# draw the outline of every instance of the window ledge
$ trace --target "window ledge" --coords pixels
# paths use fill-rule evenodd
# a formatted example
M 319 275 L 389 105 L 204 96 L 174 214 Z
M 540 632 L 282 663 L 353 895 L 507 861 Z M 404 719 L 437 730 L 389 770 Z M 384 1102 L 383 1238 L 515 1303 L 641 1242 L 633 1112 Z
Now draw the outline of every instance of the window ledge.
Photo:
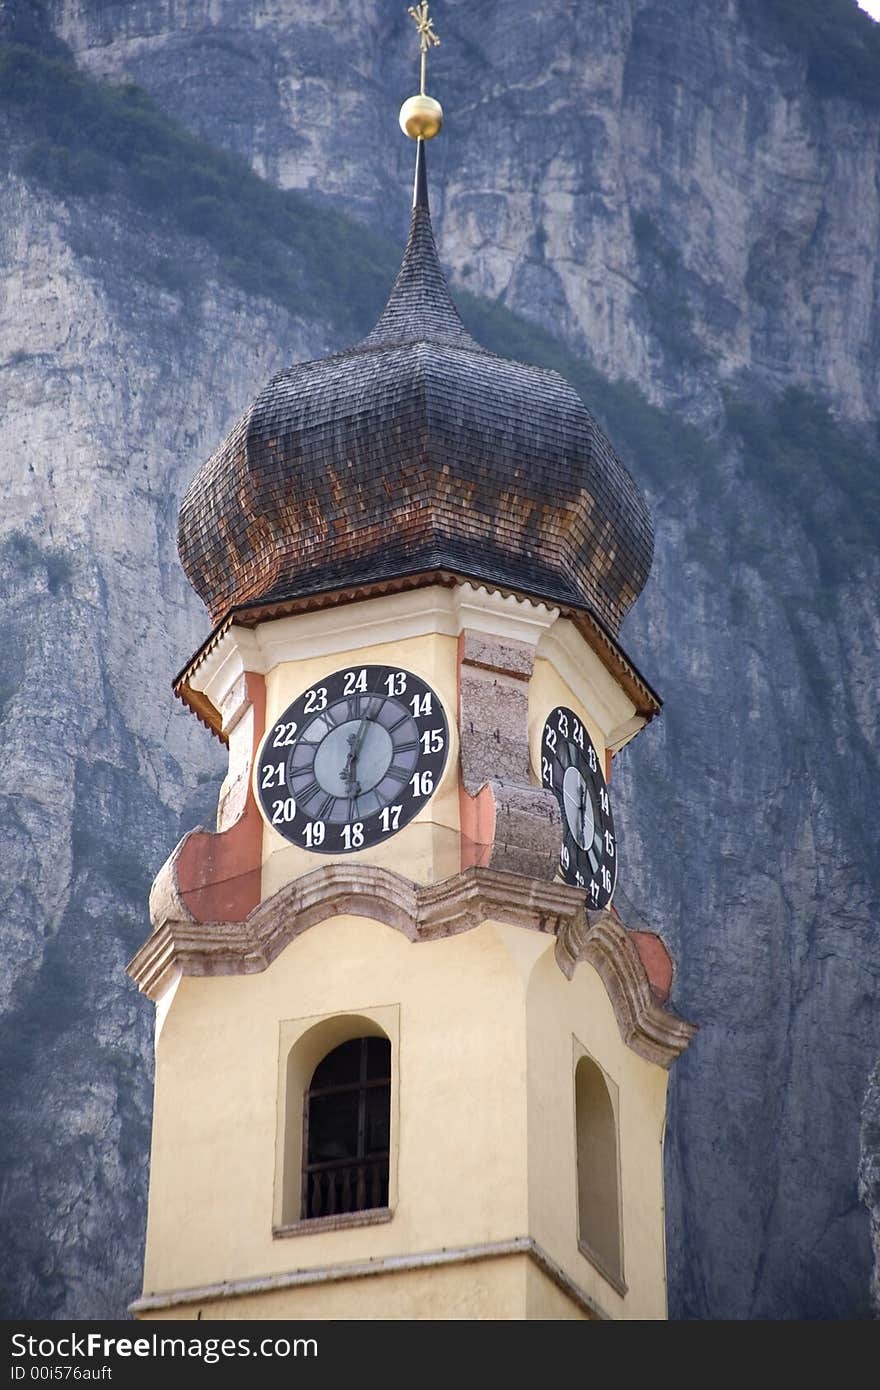
M 578 1244 L 579 1251 L 616 1292 L 624 1298 L 628 1292 L 628 1286 L 620 1275 L 614 1274 L 588 1244 L 579 1239 Z
M 390 1221 L 393 1216 L 393 1209 L 386 1207 L 382 1207 L 306 1219 L 272 1228 L 273 1238 L 287 1238 L 324 1232 L 382 1224 Z

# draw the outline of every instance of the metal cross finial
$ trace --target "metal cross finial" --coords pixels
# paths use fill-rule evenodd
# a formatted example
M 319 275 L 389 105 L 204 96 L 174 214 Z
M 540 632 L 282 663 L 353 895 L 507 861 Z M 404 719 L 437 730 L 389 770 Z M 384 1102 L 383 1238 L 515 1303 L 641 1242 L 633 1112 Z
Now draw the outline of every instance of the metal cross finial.
M 420 0 L 419 6 L 408 6 L 408 13 L 416 24 L 420 41 L 421 66 L 420 71 L 421 77 L 420 88 L 421 94 L 425 95 L 426 56 L 429 46 L 439 46 L 440 41 L 433 27 L 433 20 L 430 16 L 428 0 Z

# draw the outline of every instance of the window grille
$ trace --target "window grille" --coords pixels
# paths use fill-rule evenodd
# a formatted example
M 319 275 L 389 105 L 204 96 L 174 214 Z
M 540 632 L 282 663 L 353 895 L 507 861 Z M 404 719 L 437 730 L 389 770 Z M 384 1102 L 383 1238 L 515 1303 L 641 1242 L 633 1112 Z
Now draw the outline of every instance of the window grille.
M 317 1066 L 305 1095 L 304 1112 L 302 1218 L 306 1219 L 343 1214 L 388 1206 L 389 1182 L 391 1066 L 391 1044 L 386 1037 L 369 1037 L 350 1040 L 331 1051 Z

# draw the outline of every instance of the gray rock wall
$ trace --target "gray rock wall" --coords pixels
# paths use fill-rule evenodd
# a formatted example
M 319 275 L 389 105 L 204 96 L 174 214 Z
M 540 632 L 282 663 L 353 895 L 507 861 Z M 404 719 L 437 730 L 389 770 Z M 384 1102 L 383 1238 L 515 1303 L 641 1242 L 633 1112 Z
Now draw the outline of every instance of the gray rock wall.
M 870 1218 L 874 1265 L 871 1283 L 871 1293 L 874 1316 L 880 1316 L 880 1061 L 871 1073 L 862 1112 L 859 1176 L 859 1196 L 869 1212 Z
M 819 476 L 761 466 L 727 425 L 721 391 L 748 379 L 758 402 L 795 383 L 828 396 L 841 421 L 857 421 L 875 449 L 878 408 L 878 108 L 816 95 L 799 52 L 753 22 L 741 3 L 588 0 L 535 6 L 444 0 L 429 82 L 447 109 L 447 128 L 429 153 L 440 248 L 459 286 L 493 297 L 563 336 L 609 376 L 636 380 L 651 399 L 705 429 L 702 465 L 656 464 L 650 444 L 627 460 L 649 493 L 659 534 L 654 574 L 624 633 L 624 643 L 667 700 L 664 714 L 620 759 L 613 786 L 626 894 L 677 955 L 676 1005 L 703 1029 L 674 1074 L 667 1141 L 670 1308 L 673 1317 L 855 1317 L 869 1314 L 871 1222 L 858 1194 L 860 1110 L 880 1044 L 877 986 L 878 556 L 849 475 L 832 448 Z M 208 630 L 178 566 L 173 541 L 178 499 L 196 467 L 276 367 L 329 349 L 334 333 L 230 287 L 208 250 L 119 199 L 55 199 L 10 172 L 0 197 L 3 641 L 0 645 L 2 1018 L 4 1129 L 1 1264 L 6 1316 L 118 1316 L 139 1285 L 149 1123 L 151 1014 L 120 973 L 146 931 L 146 887 L 181 831 L 209 817 L 220 774 L 219 745 L 172 701 L 168 682 Z M 88 72 L 142 83 L 168 111 L 284 186 L 301 188 L 403 241 L 412 150 L 396 130 L 396 109 L 416 78 L 406 7 L 246 0 L 50 0 L 44 12 Z M 189 266 L 183 283 L 168 280 L 162 265 Z
M 4 831 L 0 867 L 0 1049 L 3 1110 L 2 1280 L 5 1315 L 56 1317 L 119 1316 L 139 1288 L 151 1109 L 152 1009 L 124 977 L 124 967 L 146 935 L 148 885 L 183 829 L 211 817 L 224 761 L 218 744 L 171 698 L 170 680 L 204 634 L 205 624 L 176 559 L 176 509 L 187 478 L 260 384 L 285 361 L 325 350 L 323 332 L 231 291 L 211 278 L 211 263 L 184 294 L 150 281 L 145 247 L 180 257 L 184 252 L 126 220 L 130 210 L 54 206 L 44 195 L 9 178 L 0 201 L 2 466 L 6 496 L 0 519 L 0 571 L 2 586 L 0 822 Z
M 430 55 L 428 88 L 442 96 L 447 128 L 431 150 L 433 204 L 443 252 L 460 283 L 562 333 L 609 375 L 631 377 L 656 401 L 672 402 L 704 417 L 717 408 L 719 384 L 748 369 L 776 388 L 801 381 L 826 393 L 849 419 L 875 419 L 880 405 L 880 295 L 876 266 L 880 218 L 878 107 L 818 97 L 806 80 L 807 59 L 743 0 L 549 0 L 541 5 L 445 0 L 435 18 L 442 45 Z M 400 100 L 417 86 L 413 30 L 404 5 L 244 1 L 50 0 L 54 26 L 88 72 L 140 82 L 189 127 L 246 157 L 258 172 L 284 187 L 305 189 L 398 236 L 406 226 L 398 192 L 409 177 L 410 149 L 395 125 Z

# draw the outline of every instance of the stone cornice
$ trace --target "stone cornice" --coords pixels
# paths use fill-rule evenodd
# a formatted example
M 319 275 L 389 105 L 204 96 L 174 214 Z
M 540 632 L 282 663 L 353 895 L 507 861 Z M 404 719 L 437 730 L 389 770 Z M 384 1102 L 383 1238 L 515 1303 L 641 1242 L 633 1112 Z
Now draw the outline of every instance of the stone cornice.
M 413 941 L 430 940 L 470 930 L 490 919 L 555 935 L 583 910 L 582 895 L 565 885 L 548 883 L 499 870 L 472 868 L 440 883 L 422 886 L 379 866 L 330 862 L 291 882 L 239 922 L 200 922 L 193 920 L 183 903 L 178 915 L 167 888 L 159 900 L 161 916 L 154 920 L 154 932 L 129 965 L 129 974 L 150 998 L 164 992 L 164 974 L 176 965 L 186 975 L 254 974 L 266 969 L 289 942 L 316 924 L 338 915 L 366 916 L 384 923 Z
M 299 659 L 305 654 L 346 649 L 347 643 L 363 646 L 364 634 L 359 624 L 363 618 L 374 642 L 400 638 L 399 617 L 390 633 L 383 633 L 381 620 L 373 627 L 370 614 L 389 596 L 403 597 L 405 617 L 413 632 L 426 630 L 427 615 L 432 612 L 431 629 L 455 635 L 466 627 L 537 644 L 560 617 L 568 619 L 582 637 L 586 657 L 594 654 L 635 710 L 635 719 L 614 717 L 610 747 L 617 749 L 659 712 L 662 703 L 620 647 L 594 615 L 586 610 L 545 603 L 537 596 L 478 581 L 444 569 L 287 600 L 238 605 L 223 618 L 173 682 L 174 693 L 225 743 L 226 737 L 216 700 L 243 669 L 265 673 L 276 661 Z M 560 648 L 551 644 L 548 658 Z M 302 617 L 316 620 L 302 625 Z
M 526 1256 L 592 1320 L 607 1320 L 609 1315 L 581 1286 L 576 1283 L 539 1243 L 529 1236 L 518 1236 L 510 1239 L 463 1247 L 445 1247 L 441 1250 L 425 1251 L 412 1254 L 374 1257 L 366 1261 L 352 1262 L 223 1282 L 143 1296 L 130 1305 L 129 1312 L 136 1318 L 185 1306 L 274 1293 L 291 1289 L 465 1263 L 522 1256 Z
M 580 959 L 592 964 L 604 982 L 626 1044 L 648 1060 L 666 1068 L 684 1050 L 696 1030 L 661 1007 L 654 998 L 638 950 L 623 925 L 609 912 L 586 915 L 581 891 L 565 884 L 543 881 L 498 869 L 473 867 L 438 884 L 418 885 L 380 866 L 330 862 L 285 886 L 239 922 L 201 922 L 193 920 L 167 878 L 155 901 L 154 931 L 127 968 L 140 989 L 153 1000 L 160 999 L 177 974 L 203 976 L 258 973 L 264 970 L 294 938 L 321 922 L 339 915 L 365 916 L 384 923 L 417 943 L 468 931 L 489 920 L 555 935 L 557 963 L 569 979 Z
M 593 966 L 601 978 L 612 1004 L 623 1039 L 632 1050 L 649 1061 L 668 1069 L 672 1063 L 687 1047 L 698 1030 L 698 1026 L 681 1019 L 661 1006 L 654 997 L 647 974 L 633 936 L 613 912 L 604 910 L 597 912 L 585 912 L 579 920 L 571 918 L 557 935 L 556 959 L 565 976 L 570 979 L 578 962 L 584 961 Z

